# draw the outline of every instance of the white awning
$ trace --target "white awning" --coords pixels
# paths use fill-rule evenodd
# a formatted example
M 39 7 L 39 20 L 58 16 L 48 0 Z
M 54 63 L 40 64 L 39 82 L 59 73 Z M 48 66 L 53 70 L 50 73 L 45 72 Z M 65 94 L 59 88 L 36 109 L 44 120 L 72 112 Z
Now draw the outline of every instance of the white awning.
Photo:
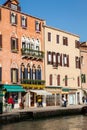
M 53 94 L 44 90 L 30 90 L 30 92 L 33 92 L 37 94 L 38 95 L 51 95 Z

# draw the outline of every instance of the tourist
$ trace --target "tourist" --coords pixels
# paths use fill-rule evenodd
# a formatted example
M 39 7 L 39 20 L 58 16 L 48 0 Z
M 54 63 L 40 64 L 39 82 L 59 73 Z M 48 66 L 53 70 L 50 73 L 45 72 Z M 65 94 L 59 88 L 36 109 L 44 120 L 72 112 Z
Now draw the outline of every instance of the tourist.
M 11 95 L 8 99 L 8 104 L 11 104 L 12 110 L 14 107 L 14 100 Z

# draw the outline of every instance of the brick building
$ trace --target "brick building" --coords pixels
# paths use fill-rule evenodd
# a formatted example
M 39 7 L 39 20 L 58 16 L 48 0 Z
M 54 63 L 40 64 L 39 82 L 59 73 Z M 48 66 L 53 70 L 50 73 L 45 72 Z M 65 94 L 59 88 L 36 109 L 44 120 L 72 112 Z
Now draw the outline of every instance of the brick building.
M 20 4 L 18 0 L 8 0 L 1 6 L 0 7 L 0 87 L 2 87 L 2 89 L 6 91 L 5 94 L 5 95 L 7 99 L 10 94 L 14 97 L 16 93 L 17 100 L 17 104 L 15 104 L 15 107 L 18 107 L 18 105 L 23 95 L 26 99 L 25 106 L 29 106 L 28 107 L 32 106 L 36 106 L 37 101 L 37 97 L 38 93 L 41 93 L 41 92 L 46 93 L 45 91 L 40 91 L 43 90 L 45 86 L 44 75 L 44 53 L 43 34 L 43 29 L 42 27 L 45 22 L 44 20 L 37 18 L 21 12 L 21 9 Z M 37 93 L 35 90 L 39 89 L 37 90 L 42 89 Z

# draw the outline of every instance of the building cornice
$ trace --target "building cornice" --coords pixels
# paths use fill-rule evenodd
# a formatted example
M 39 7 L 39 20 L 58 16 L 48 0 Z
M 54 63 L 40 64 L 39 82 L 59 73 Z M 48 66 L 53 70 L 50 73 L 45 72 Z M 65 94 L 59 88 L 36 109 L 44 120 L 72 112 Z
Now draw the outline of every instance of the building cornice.
M 17 10 L 13 10 L 8 7 L 6 7 L 2 5 L 0 7 L 3 8 L 7 9 L 7 10 L 16 12 L 20 14 L 25 15 L 29 17 L 31 17 L 37 19 L 41 21 L 45 21 L 46 20 L 42 19 L 39 18 L 28 14 Z
M 80 36 L 69 32 L 67 31 L 62 30 L 57 28 L 45 25 L 43 27 L 51 29 L 65 33 L 69 34 L 70 35 L 75 36 L 79 38 L 80 38 Z

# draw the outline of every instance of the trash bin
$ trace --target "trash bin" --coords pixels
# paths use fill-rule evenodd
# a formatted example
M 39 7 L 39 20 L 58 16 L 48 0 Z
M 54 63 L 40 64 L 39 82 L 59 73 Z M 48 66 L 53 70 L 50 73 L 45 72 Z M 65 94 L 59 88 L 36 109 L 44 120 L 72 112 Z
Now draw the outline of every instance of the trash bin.
M 4 113 L 3 112 L 3 104 L 4 103 L 0 102 L 0 114 Z

